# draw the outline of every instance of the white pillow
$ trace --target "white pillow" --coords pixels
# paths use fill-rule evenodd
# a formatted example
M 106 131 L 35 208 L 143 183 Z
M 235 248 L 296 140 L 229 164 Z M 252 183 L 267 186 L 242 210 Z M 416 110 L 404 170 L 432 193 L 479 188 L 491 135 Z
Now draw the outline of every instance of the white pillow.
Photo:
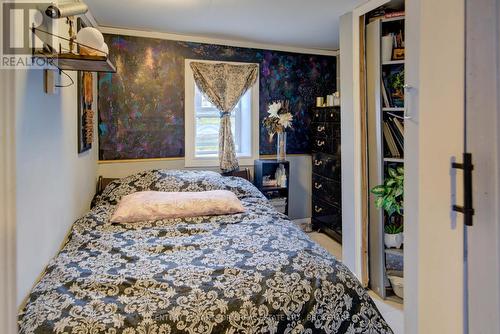
M 193 192 L 169 192 L 147 191 L 133 193 L 122 198 L 118 204 L 116 209 L 111 218 L 111 222 L 126 223 L 175 218 L 231 214 L 240 213 L 245 211 L 243 206 L 235 194 L 226 190 L 214 190 L 216 191 Z

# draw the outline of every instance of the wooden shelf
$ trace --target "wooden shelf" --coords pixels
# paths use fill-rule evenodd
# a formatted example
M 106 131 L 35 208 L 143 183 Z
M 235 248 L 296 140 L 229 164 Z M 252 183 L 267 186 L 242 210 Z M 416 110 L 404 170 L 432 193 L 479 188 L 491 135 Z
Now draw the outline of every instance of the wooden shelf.
M 106 56 L 97 56 L 79 55 L 67 53 L 59 54 L 45 54 L 41 52 L 35 52 L 33 57 L 46 60 L 49 66 L 51 63 L 60 70 L 75 71 L 100 72 L 116 73 L 116 68 Z
M 404 108 L 400 107 L 386 107 L 382 108 L 383 111 L 388 112 L 400 112 L 404 111 Z
M 405 251 L 401 248 L 402 249 L 392 248 L 386 248 L 385 251 L 385 253 L 390 253 L 396 255 L 402 255 L 404 252 Z
M 398 17 L 386 18 L 381 19 L 381 21 L 382 23 L 398 21 L 403 20 L 405 20 L 405 16 L 396 16 Z
M 386 61 L 382 63 L 383 66 L 390 65 L 403 65 L 405 64 L 405 60 L 394 60 L 390 61 Z
M 391 163 L 404 163 L 404 158 L 384 158 L 384 162 Z
M 386 287 L 386 300 L 401 304 L 404 304 L 404 300 L 396 295 L 395 294 L 393 291 L 393 289 L 388 287 L 387 289 Z

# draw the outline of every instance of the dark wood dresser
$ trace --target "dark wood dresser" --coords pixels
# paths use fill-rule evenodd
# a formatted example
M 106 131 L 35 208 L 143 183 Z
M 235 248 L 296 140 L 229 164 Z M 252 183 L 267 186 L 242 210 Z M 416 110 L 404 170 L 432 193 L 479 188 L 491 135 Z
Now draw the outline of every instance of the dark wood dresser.
M 339 242 L 342 242 L 341 183 L 341 163 L 340 120 L 340 107 L 330 107 L 318 108 L 314 107 L 311 112 L 312 173 L 312 223 L 314 229 L 321 230 L 329 235 Z

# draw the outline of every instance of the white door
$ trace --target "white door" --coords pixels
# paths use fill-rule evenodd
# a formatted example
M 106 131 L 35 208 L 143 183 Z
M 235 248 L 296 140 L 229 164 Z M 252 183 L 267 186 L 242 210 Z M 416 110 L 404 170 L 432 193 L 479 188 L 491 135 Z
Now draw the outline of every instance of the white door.
M 408 118 L 405 123 L 405 333 L 464 333 L 464 231 L 463 216 L 452 213 L 451 206 L 457 202 L 461 205 L 461 171 L 454 175 L 451 166 L 452 159 L 461 162 L 464 145 L 464 2 L 455 0 L 406 0 L 406 81 L 408 86 L 406 98 Z
M 466 137 L 467 151 L 471 153 L 473 166 L 473 207 L 475 211 L 472 227 L 467 228 L 466 239 L 468 251 L 467 264 L 467 275 L 468 323 L 466 327 L 471 334 L 479 334 L 500 333 L 500 225 L 499 221 L 500 199 L 499 195 L 500 185 L 500 169 L 499 104 L 499 70 L 498 66 L 499 54 L 499 16 L 500 0 L 467 0 L 467 17 L 466 94 L 467 98 Z

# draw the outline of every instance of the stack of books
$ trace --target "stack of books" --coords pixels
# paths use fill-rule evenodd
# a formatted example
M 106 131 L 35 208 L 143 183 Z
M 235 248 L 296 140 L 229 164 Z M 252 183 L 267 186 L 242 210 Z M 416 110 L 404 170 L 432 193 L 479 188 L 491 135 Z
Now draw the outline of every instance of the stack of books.
M 393 158 L 404 158 L 404 125 L 403 121 L 395 117 L 388 117 L 384 120 L 383 129 L 384 138 L 386 145 L 386 157 Z
M 287 198 L 279 197 L 275 198 L 273 198 L 269 200 L 270 202 L 277 211 L 281 213 L 285 214 L 286 210 L 286 208 Z

